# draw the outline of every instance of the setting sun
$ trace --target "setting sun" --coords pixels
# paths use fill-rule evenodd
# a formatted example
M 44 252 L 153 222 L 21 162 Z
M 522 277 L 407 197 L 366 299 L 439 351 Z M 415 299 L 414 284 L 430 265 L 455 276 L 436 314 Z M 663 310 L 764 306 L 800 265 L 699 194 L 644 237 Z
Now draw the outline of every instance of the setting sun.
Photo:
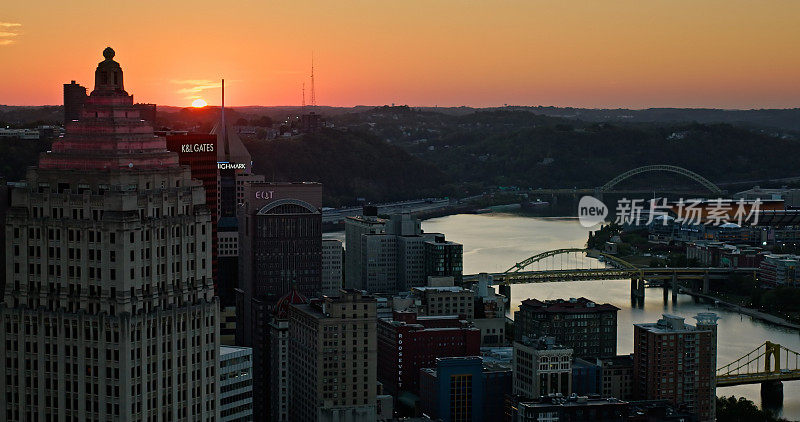
M 208 104 L 202 99 L 197 99 L 192 102 L 192 107 L 199 108 L 205 107 Z

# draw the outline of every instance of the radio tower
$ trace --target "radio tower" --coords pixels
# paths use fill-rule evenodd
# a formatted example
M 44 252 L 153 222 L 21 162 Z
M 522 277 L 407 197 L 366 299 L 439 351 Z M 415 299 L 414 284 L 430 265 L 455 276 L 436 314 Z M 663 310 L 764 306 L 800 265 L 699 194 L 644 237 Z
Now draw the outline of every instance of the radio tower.
M 314 66 L 313 57 L 313 53 L 312 51 L 311 66 L 311 84 L 310 105 L 312 106 L 316 106 L 315 92 L 314 77 Z
M 302 86 L 302 97 L 301 108 L 303 108 L 304 109 L 306 105 L 305 100 L 305 84 L 303 81 Z

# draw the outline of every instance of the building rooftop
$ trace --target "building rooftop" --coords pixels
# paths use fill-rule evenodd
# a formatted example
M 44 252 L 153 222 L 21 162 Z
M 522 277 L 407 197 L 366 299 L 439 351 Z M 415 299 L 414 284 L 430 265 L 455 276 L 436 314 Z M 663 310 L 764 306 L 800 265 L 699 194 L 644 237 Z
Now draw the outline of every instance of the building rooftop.
M 460 292 L 471 292 L 473 291 L 457 286 L 421 286 L 419 287 L 413 287 L 412 290 L 425 291 L 439 291 Z
M 657 323 L 646 323 L 634 324 L 635 327 L 639 327 L 654 333 L 664 334 L 665 333 L 677 333 L 691 331 L 699 331 L 696 327 L 684 322 L 685 318 L 680 316 L 668 314 L 663 314 L 663 318 L 659 319 Z M 713 315 L 714 323 L 716 322 L 716 315 L 712 314 L 702 315 L 703 321 L 710 321 L 711 315 Z
M 527 299 L 522 302 L 521 307 L 537 308 L 536 310 L 547 312 L 570 313 L 602 312 L 611 311 L 617 311 L 620 309 L 610 304 L 598 304 L 584 297 L 572 298 L 568 300 L 561 299 L 551 300 L 547 300 L 543 302 L 536 299 Z
M 232 346 L 224 345 L 220 345 L 219 352 L 220 357 L 222 357 L 228 354 L 230 354 L 245 351 L 251 352 L 252 350 L 251 348 L 247 347 Z
M 595 396 L 581 396 L 573 395 L 565 397 L 560 394 L 552 394 L 534 401 L 528 401 L 519 403 L 520 406 L 531 407 L 543 407 L 562 406 L 566 407 L 583 406 L 593 406 L 614 404 L 621 405 L 625 405 L 629 403 L 615 398 L 602 398 Z

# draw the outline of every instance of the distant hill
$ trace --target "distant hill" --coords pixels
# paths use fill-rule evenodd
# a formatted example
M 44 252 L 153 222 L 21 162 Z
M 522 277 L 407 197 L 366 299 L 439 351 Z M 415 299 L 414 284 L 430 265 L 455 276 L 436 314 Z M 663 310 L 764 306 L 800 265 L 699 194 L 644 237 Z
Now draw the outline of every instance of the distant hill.
M 268 181 L 314 181 L 323 183 L 324 202 L 326 206 L 333 206 L 354 204 L 357 197 L 365 197 L 368 201 L 381 202 L 441 195 L 454 188 L 446 185 L 448 178 L 433 165 L 410 155 L 402 149 L 388 144 L 369 134 L 326 129 L 319 133 L 266 141 L 244 141 L 254 160 L 254 172 L 265 175 Z

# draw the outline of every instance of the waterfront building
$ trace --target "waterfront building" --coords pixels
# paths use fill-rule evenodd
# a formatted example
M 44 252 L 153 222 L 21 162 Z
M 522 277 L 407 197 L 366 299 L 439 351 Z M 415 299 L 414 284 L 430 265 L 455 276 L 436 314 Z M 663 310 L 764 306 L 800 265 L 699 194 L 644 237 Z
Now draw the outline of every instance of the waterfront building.
M 800 276 L 800 256 L 789 254 L 768 254 L 763 256 L 763 260 L 760 263 L 758 274 L 758 281 L 762 286 L 771 288 L 782 287 L 797 287 Z
M 372 206 L 365 206 L 363 212 L 363 216 L 346 217 L 345 222 L 345 240 L 346 244 L 345 265 L 345 286 L 348 288 L 363 289 L 362 274 L 362 261 L 363 259 L 361 239 L 363 235 L 370 234 L 379 234 L 385 232 L 386 220 L 377 217 L 377 208 Z
M 0 315 L 0 357 L 8 374 L 0 378 L 0 404 L 4 420 L 219 420 L 218 346 L 219 303 L 214 296 L 211 267 L 211 216 L 201 182 L 192 179 L 190 169 L 180 166 L 177 154 L 168 151 L 164 138 L 154 136 L 152 126 L 142 119 L 123 85 L 123 72 L 111 48 L 106 48 L 95 72 L 95 86 L 76 120 L 66 123 L 66 135 L 54 143 L 50 151 L 41 155 L 37 168 L 31 168 L 25 181 L 14 188 L 6 220 L 7 280 Z
M 321 287 L 322 294 L 332 296 L 337 295 L 340 289 L 343 288 L 343 276 L 342 272 L 343 268 L 344 249 L 341 241 L 337 239 L 327 238 L 322 238 L 322 264 Z
M 572 392 L 572 369 L 573 349 L 558 345 L 553 337 L 545 337 L 537 339 L 531 339 L 525 338 L 521 341 L 514 341 L 513 364 L 513 394 L 530 399 L 534 399 L 552 394 L 560 394 L 568 397 Z
M 686 243 L 686 257 L 688 261 L 696 260 L 700 266 L 721 267 L 737 268 L 740 267 L 759 267 L 764 257 L 767 253 L 761 247 L 737 244 L 737 245 L 716 241 L 699 240 Z
M 376 420 L 377 367 L 376 310 L 375 298 L 354 290 L 341 290 L 339 296 L 312 300 L 309 304 L 289 305 L 289 344 L 290 404 L 289 419 L 299 421 L 337 421 L 370 422 Z
M 599 357 L 616 355 L 617 339 L 617 314 L 618 308 L 610 304 L 597 304 L 587 298 L 577 298 L 540 301 L 535 299 L 529 299 L 522 301 L 519 309 L 515 314 L 515 339 L 519 342 L 523 337 L 536 338 L 547 336 L 555 337 L 557 343 L 573 349 L 576 357 Z
M 657 323 L 634 324 L 634 393 L 639 400 L 668 400 L 680 410 L 693 414 L 700 421 L 713 421 L 715 417 L 716 369 L 716 314 L 710 313 L 697 315 L 698 324 L 694 326 L 685 323 L 684 318 L 666 314 Z
M 463 245 L 455 242 L 445 240 L 445 236 L 441 234 L 432 234 L 432 239 L 424 241 L 424 257 L 425 277 L 453 277 L 456 283 L 459 284 L 463 281 Z
M 246 347 L 220 346 L 219 356 L 220 404 L 220 422 L 250 422 L 253 418 L 252 363 L 252 349 Z
M 449 357 L 480 356 L 480 332 L 467 321 L 455 316 L 418 316 L 416 312 L 394 312 L 392 319 L 378 319 L 378 345 L 379 353 L 378 378 L 389 392 L 395 394 L 404 391 L 417 392 L 419 383 L 419 372 L 421 368 L 434 367 L 436 357 Z
M 422 233 L 420 220 L 407 213 L 392 215 L 389 220 L 382 220 L 373 215 L 376 211 L 375 207 L 364 207 L 364 217 L 348 217 L 345 223 L 347 249 L 346 254 L 345 285 L 375 293 L 395 293 L 426 285 L 429 277 L 451 277 L 460 282 L 462 277 L 462 245 L 444 240 L 444 235 L 436 233 Z

